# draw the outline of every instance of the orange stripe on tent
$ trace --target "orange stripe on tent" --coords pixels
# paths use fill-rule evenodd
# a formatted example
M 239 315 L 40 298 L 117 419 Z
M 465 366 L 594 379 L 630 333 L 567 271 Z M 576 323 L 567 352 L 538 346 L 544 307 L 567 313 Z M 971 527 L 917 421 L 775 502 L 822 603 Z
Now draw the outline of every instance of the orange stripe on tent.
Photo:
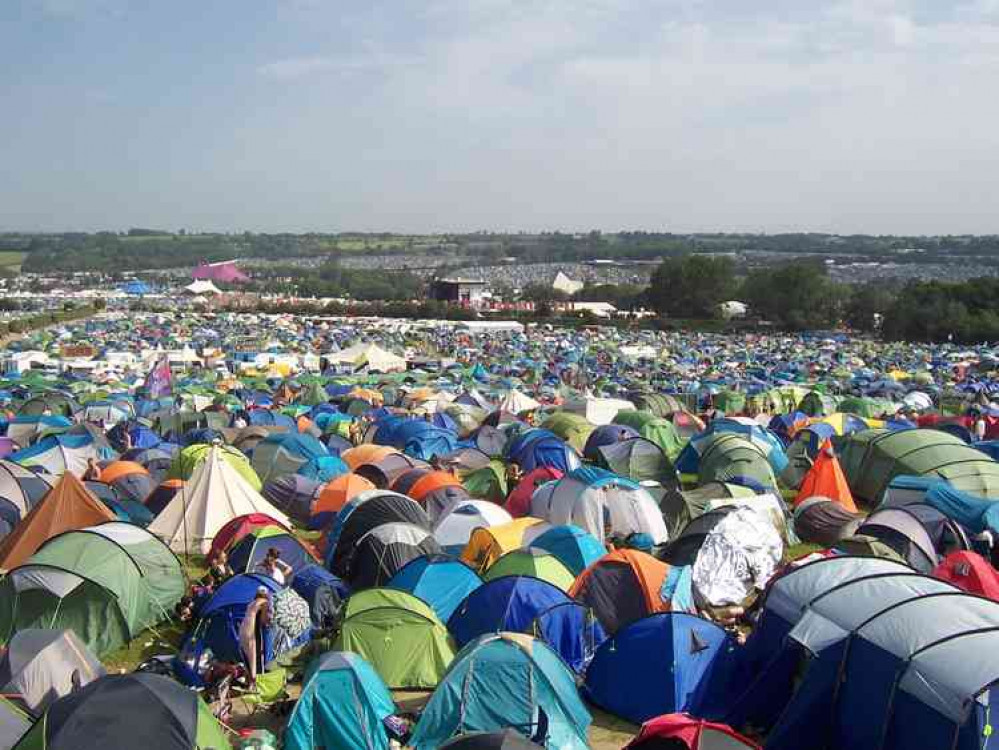
M 136 474 L 149 475 L 148 470 L 139 463 L 131 461 L 114 461 L 102 470 L 100 474 L 100 481 L 109 484 L 125 476 Z
M 363 464 L 369 463 L 373 463 L 388 455 L 399 452 L 398 450 L 390 446 L 379 445 L 366 443 L 347 450 L 342 453 L 341 457 L 352 471 Z
M 444 487 L 453 486 L 458 487 L 462 486 L 460 480 L 456 477 L 448 472 L 442 471 L 434 471 L 422 477 L 412 485 L 408 494 L 413 499 L 419 502 L 429 493 Z
M 375 485 L 363 477 L 351 473 L 337 477 L 324 486 L 320 492 L 312 511 L 313 515 L 323 512 L 335 513 L 340 511 L 346 503 L 361 492 L 376 489 Z

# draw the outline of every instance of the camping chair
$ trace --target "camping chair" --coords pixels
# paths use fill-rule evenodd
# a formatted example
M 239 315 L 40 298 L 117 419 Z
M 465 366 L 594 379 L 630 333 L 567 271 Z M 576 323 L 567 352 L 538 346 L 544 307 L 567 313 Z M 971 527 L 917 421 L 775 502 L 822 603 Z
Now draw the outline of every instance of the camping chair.
M 269 671 L 258 674 L 254 687 L 247 691 L 240 694 L 239 699 L 251 715 L 262 709 L 268 710 L 290 699 L 290 695 L 287 690 L 288 674 L 284 668 L 276 667 Z

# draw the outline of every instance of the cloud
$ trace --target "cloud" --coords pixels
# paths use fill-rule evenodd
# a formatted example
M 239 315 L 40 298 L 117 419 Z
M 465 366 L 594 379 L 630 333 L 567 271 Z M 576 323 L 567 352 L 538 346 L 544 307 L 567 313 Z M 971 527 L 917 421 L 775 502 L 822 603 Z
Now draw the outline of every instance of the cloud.
M 307 76 L 324 71 L 328 71 L 337 67 L 336 61 L 326 57 L 300 57 L 296 58 L 288 58 L 274 61 L 258 66 L 257 72 L 264 77 L 280 80 L 291 80 Z

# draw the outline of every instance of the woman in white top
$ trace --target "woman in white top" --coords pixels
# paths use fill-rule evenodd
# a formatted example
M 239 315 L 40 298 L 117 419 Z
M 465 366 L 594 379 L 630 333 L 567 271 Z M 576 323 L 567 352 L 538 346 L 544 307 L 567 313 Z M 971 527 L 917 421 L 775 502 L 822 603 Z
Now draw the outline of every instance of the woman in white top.
M 284 586 L 293 573 L 292 567 L 288 564 L 280 559 L 280 551 L 272 547 L 268 551 L 264 559 L 258 564 L 257 568 L 258 572 L 271 577 L 281 585 Z

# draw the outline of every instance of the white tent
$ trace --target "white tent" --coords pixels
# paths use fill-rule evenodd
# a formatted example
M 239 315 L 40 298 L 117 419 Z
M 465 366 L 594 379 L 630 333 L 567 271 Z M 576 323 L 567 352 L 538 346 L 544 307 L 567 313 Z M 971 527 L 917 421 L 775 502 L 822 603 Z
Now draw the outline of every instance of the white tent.
M 263 498 L 224 458 L 219 447 L 213 447 L 204 461 L 147 529 L 162 540 L 176 552 L 187 552 L 207 553 L 215 536 L 224 525 L 237 516 L 253 513 L 263 513 L 290 527 L 290 522 L 287 516 Z
M 354 368 L 367 367 L 370 371 L 385 372 L 404 372 L 407 368 L 406 360 L 372 343 L 365 343 L 361 342 L 341 351 L 326 355 L 328 361 L 335 365 L 349 365 Z
M 566 411 L 581 415 L 590 423 L 598 426 L 610 424 L 621 410 L 635 410 L 635 405 L 625 400 L 609 398 L 600 398 L 587 396 L 583 398 L 567 401 L 562 408 Z
M 219 288 L 215 286 L 213 282 L 209 280 L 201 280 L 199 279 L 183 288 L 190 294 L 199 295 L 211 294 L 216 295 L 222 294 L 222 292 Z
M 521 412 L 538 408 L 542 404 L 518 390 L 514 389 L 507 394 L 497 406 L 499 410 L 508 412 L 514 414 L 518 414 Z
M 552 284 L 553 289 L 564 293 L 568 295 L 574 294 L 582 290 L 585 286 L 584 282 L 573 280 L 561 271 L 559 271 L 556 276 Z

